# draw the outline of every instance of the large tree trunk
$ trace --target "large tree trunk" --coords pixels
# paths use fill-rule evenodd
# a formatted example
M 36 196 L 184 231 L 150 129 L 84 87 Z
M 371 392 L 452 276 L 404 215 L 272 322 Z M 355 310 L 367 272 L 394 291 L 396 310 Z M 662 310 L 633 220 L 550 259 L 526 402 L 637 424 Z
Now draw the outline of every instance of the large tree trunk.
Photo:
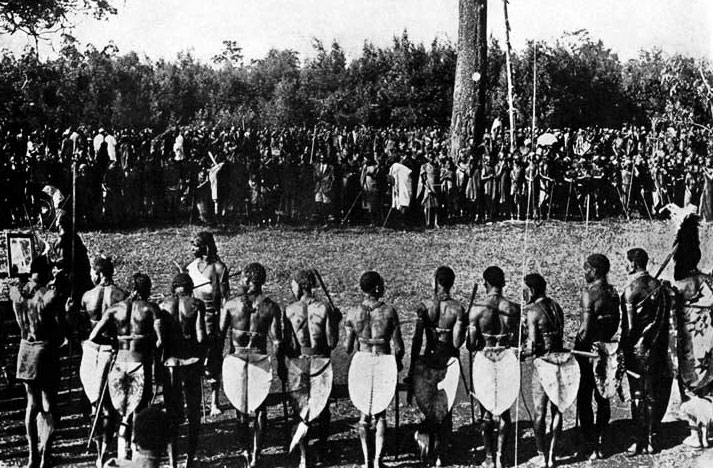
M 458 51 L 453 100 L 453 107 L 451 125 L 451 140 L 450 155 L 456 161 L 461 148 L 467 148 L 468 138 L 473 138 L 476 146 L 480 143 L 485 129 L 485 102 L 487 59 L 487 0 L 459 0 L 459 23 L 457 53 Z

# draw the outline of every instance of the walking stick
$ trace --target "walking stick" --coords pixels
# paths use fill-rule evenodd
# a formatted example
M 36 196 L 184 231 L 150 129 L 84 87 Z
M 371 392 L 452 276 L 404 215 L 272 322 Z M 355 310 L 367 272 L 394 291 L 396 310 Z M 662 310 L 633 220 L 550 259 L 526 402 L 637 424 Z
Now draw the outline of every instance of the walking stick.
M 550 181 L 551 185 L 550 194 L 548 202 L 549 203 L 548 207 L 547 220 L 549 221 L 550 219 L 553 200 L 554 185 L 555 185 L 554 179 Z
M 630 216 L 628 211 L 623 201 L 623 198 L 621 192 L 616 184 L 614 184 L 615 187 L 617 191 L 618 198 L 622 207 L 623 210 L 627 218 L 627 221 L 630 221 Z
M 202 423 L 203 421 L 204 423 L 207 418 L 206 412 L 205 397 L 205 392 L 204 388 L 205 382 L 204 377 L 205 376 L 201 375 L 201 396 L 202 418 Z
M 651 213 L 647 202 L 643 193 L 643 188 L 642 191 L 639 193 L 640 195 L 645 208 L 650 221 L 653 221 Z
M 473 430 L 476 431 L 475 412 L 475 408 L 474 399 L 472 391 L 473 387 L 473 377 L 472 373 L 473 365 L 473 353 L 468 350 L 469 362 L 469 376 L 470 374 L 469 384 L 470 388 L 468 390 L 470 405 L 471 419 Z M 469 314 L 474 302 L 478 287 L 477 282 L 474 284 L 469 303 L 468 309 L 465 314 Z M 465 384 L 465 378 L 464 381 Z
M 390 216 L 393 210 L 393 206 L 391 206 L 388 212 L 384 222 L 382 226 L 382 228 L 385 228 L 388 222 Z
M 564 221 L 566 222 L 568 218 L 569 208 L 572 195 L 572 187 L 573 181 L 570 181 L 569 183 L 568 200 L 567 198 L 566 211 Z
M 118 354 L 114 353 L 110 367 L 103 385 L 99 400 L 98 401 L 96 413 L 90 430 L 89 438 L 87 444 L 87 448 L 90 448 L 93 437 L 96 430 L 97 423 L 102 410 L 104 398 L 108 387 L 109 374 L 113 368 Z
M 362 189 L 360 191 L 354 200 L 350 208 L 343 219 L 342 220 L 339 226 L 343 226 L 351 214 L 357 203 L 363 194 L 363 193 Z

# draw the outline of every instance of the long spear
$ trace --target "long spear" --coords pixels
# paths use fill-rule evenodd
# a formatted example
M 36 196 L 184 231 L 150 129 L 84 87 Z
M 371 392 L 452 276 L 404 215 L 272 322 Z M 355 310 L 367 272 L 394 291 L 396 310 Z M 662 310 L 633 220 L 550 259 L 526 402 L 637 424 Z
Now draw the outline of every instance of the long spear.
M 532 107 L 532 118 L 531 145 L 533 150 L 535 149 L 536 141 L 536 102 L 537 80 L 537 44 L 535 41 L 533 52 L 533 84 Z M 548 220 L 549 218 L 549 212 L 548 214 Z
M 508 94 L 510 129 L 510 145 L 511 155 L 514 151 L 515 147 L 515 118 L 513 100 L 512 67 L 511 56 L 512 49 L 511 47 L 510 34 L 511 29 L 510 26 L 508 12 L 508 0 L 503 0 L 505 24 L 506 40 L 506 66 L 507 72 Z

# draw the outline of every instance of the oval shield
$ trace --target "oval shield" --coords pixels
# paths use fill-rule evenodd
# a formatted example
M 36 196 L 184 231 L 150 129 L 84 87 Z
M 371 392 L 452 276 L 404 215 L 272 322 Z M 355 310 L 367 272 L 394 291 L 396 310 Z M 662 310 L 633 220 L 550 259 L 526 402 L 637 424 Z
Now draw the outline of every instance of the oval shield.
M 133 413 L 142 401 L 144 395 L 145 385 L 145 376 L 143 363 L 139 362 L 121 361 L 117 360 L 108 375 L 108 388 L 111 400 L 114 407 L 123 417 Z
M 222 369 L 224 391 L 228 399 L 238 412 L 246 414 L 256 411 L 268 396 L 272 381 L 272 372 L 270 356 L 256 353 L 234 354 L 225 356 Z
M 505 347 L 487 347 L 476 353 L 473 362 L 473 392 L 475 397 L 485 408 L 495 416 L 499 416 L 510 408 L 517 398 L 520 386 L 520 363 L 512 349 Z
M 596 385 L 599 392 L 604 398 L 610 398 L 616 395 L 625 371 L 623 353 L 619 351 L 619 342 L 595 342 L 593 345 L 593 351 L 599 356 L 593 360 L 594 373 Z
M 455 356 L 447 359 L 436 359 L 426 356 L 420 356 L 416 362 L 413 377 L 413 389 L 417 404 L 428 422 L 440 424 L 451 410 L 454 404 L 460 377 L 460 362 Z
M 109 345 L 101 345 L 87 340 L 82 343 L 82 356 L 79 371 L 79 377 L 86 395 L 92 405 L 97 403 L 100 397 L 102 388 L 108 373 L 112 355 L 112 347 Z
M 350 398 L 357 409 L 366 415 L 374 415 L 385 411 L 388 407 L 395 394 L 398 375 L 398 371 L 395 356 L 391 355 L 381 355 L 364 352 L 357 352 L 352 359 L 348 374 L 348 387 Z
M 290 397 L 301 420 L 308 423 L 314 421 L 321 413 L 327 405 L 332 388 L 333 380 L 333 373 L 331 359 L 326 357 L 314 356 L 302 356 L 302 357 L 286 360 L 288 374 L 287 389 L 290 393 Z
M 550 353 L 546 355 L 535 359 L 534 364 L 537 375 L 532 378 L 539 378 L 544 390 L 551 402 L 557 406 L 559 410 L 563 412 L 573 404 L 577 396 L 581 376 L 579 365 L 573 355 L 568 352 L 560 352 L 556 353 Z

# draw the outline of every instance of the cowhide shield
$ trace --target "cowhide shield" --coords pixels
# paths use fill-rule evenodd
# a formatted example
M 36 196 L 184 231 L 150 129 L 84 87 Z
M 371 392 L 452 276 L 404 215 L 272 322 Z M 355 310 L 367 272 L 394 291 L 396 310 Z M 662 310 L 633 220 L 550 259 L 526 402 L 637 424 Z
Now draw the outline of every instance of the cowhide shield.
M 380 355 L 363 352 L 357 352 L 351 362 L 348 374 L 348 387 L 350 398 L 357 409 L 366 415 L 375 415 L 386 410 L 394 397 L 396 389 L 398 374 L 395 356 L 384 354 Z
M 423 413 L 428 423 L 440 424 L 453 407 L 460 378 L 460 362 L 456 357 L 426 356 L 420 356 L 416 362 L 414 371 L 412 376 L 414 393 L 418 407 Z
M 625 373 L 623 353 L 620 351 L 619 342 L 595 342 L 593 345 L 593 351 L 599 356 L 593 360 L 593 365 L 595 381 L 598 390 L 601 396 L 605 398 L 610 398 L 616 395 L 622 379 Z
M 295 406 L 300 419 L 308 423 L 316 419 L 326 407 L 333 386 L 333 372 L 331 359 L 326 357 L 312 356 L 305 356 L 297 358 L 285 360 L 288 373 L 287 389 L 290 393 L 289 396 Z
M 546 394 L 552 403 L 556 405 L 560 411 L 564 411 L 572 405 L 576 399 L 579 387 L 581 375 L 579 365 L 573 355 L 568 352 L 561 352 L 557 353 L 550 353 L 544 356 L 536 358 L 534 362 L 535 369 Z
M 245 414 L 253 413 L 262 405 L 269 393 L 272 381 L 272 372 L 270 356 L 256 353 L 246 353 L 244 354 L 232 354 L 225 357 L 222 369 L 224 391 L 228 399 L 238 412 Z
M 487 347 L 475 354 L 472 371 L 473 379 L 473 392 L 478 401 L 490 412 L 495 416 L 499 416 L 510 408 L 517 398 L 520 386 L 520 363 L 512 349 L 505 347 Z
M 107 377 L 112 356 L 112 349 L 110 345 L 100 345 L 87 340 L 82 343 L 82 356 L 79 371 L 79 377 L 86 395 L 92 405 L 97 403 L 101 395 L 102 388 Z
M 674 332 L 671 339 L 675 341 L 675 350 L 677 354 L 678 371 L 685 388 L 694 391 L 704 388 L 713 381 L 713 288 L 711 284 L 712 279 L 706 275 L 700 274 L 699 279 L 701 286 L 697 288 L 698 292 L 694 297 L 685 302 L 675 315 Z M 687 286 L 692 288 L 695 284 L 690 285 L 685 283 L 695 281 L 695 276 L 676 283 L 676 287 L 681 290 Z
M 112 404 L 119 414 L 126 416 L 134 412 L 142 400 L 145 387 L 145 373 L 144 364 L 140 362 L 121 361 L 117 359 L 108 375 L 108 389 Z

